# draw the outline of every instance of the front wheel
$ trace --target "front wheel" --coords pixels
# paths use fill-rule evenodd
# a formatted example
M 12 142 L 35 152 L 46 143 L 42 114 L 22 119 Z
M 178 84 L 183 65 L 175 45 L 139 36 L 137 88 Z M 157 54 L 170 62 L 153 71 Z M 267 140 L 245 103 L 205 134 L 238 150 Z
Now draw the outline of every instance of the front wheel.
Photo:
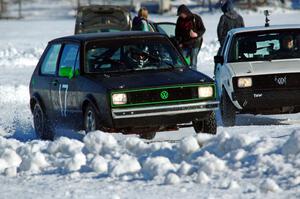
M 35 131 L 36 133 L 36 137 L 41 139 L 44 140 L 53 140 L 54 138 L 54 132 L 48 119 L 47 118 L 45 113 L 39 103 L 36 103 L 33 110 L 33 119 Z
M 88 105 L 85 110 L 84 117 L 84 129 L 86 132 L 87 133 L 93 131 L 95 131 L 99 129 L 99 120 L 97 116 L 97 114 L 93 106 L 89 105 Z
M 209 115 L 210 116 L 206 119 L 201 121 L 202 120 L 197 121 L 193 121 L 193 125 L 194 129 L 197 134 L 200 133 L 204 133 L 211 134 L 215 135 L 217 132 L 217 124 L 216 117 L 214 112 L 210 112 Z
M 229 97 L 225 90 L 223 90 L 221 98 L 221 102 L 220 106 L 222 121 L 223 121 L 223 125 L 226 127 L 234 126 L 236 121 L 236 110 Z

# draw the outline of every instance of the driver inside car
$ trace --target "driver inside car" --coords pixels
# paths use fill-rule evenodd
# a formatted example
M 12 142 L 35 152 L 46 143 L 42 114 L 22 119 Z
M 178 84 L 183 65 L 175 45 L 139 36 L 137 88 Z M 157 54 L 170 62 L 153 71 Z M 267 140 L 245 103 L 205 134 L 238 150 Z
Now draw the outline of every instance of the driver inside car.
M 294 50 L 295 48 L 295 52 L 299 58 L 300 54 L 300 35 L 297 35 L 295 39 L 295 46 Z
M 292 36 L 290 35 L 283 37 L 283 39 L 281 41 L 281 47 L 279 51 L 279 56 L 283 58 L 288 58 L 292 56 L 293 56 L 294 45 L 294 41 Z
M 129 63 L 129 66 L 133 66 L 132 68 L 142 69 L 146 65 L 149 63 L 149 52 L 148 47 L 144 47 L 140 48 L 136 47 L 132 47 L 128 50 L 127 55 Z

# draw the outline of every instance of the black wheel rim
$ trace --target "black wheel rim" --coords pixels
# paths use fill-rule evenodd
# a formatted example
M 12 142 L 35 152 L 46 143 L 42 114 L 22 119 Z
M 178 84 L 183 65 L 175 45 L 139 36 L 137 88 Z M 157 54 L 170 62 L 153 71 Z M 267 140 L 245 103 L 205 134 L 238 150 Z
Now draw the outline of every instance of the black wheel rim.
M 86 131 L 88 132 L 95 131 L 96 129 L 96 122 L 95 115 L 92 110 L 89 110 L 86 115 Z

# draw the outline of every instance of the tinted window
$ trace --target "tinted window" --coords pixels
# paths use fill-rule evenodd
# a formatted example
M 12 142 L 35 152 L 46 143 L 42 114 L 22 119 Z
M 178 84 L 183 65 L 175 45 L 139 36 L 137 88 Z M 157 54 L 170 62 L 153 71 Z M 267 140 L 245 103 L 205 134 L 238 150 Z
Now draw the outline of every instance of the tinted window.
M 56 74 L 56 70 L 57 62 L 61 46 L 61 44 L 55 44 L 50 47 L 45 57 L 41 67 L 41 73 L 44 74 L 48 75 L 52 75 Z
M 78 45 L 68 44 L 66 45 L 65 45 L 61 58 L 60 64 L 60 68 L 69 67 L 73 68 L 74 70 L 76 63 L 76 61 L 78 53 L 78 49 L 79 49 Z
M 229 62 L 236 62 L 259 61 L 281 59 L 291 59 L 300 58 L 300 30 L 288 30 L 282 31 L 283 30 L 279 31 L 260 32 L 244 34 L 237 35 L 233 41 L 230 52 L 229 58 Z
M 176 49 L 172 46 L 168 40 L 159 38 L 147 39 L 129 39 L 121 41 L 115 42 L 101 42 L 88 45 L 87 49 L 86 56 L 85 64 L 88 72 L 119 72 L 131 70 L 151 70 L 164 69 L 185 67 L 184 61 Z

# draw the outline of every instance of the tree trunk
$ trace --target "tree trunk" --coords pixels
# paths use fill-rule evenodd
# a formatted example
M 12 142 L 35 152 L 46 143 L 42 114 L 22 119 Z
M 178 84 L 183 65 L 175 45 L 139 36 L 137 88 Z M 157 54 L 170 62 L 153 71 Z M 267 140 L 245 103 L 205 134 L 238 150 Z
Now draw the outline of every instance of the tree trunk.
M 19 0 L 18 3 L 19 4 L 18 7 L 18 16 L 20 20 L 22 17 L 22 0 Z
M 77 11 L 79 9 L 80 5 L 80 0 L 77 0 Z
M 0 19 L 2 15 L 3 12 L 4 14 L 4 4 L 3 0 L 0 0 L 0 5 L 1 3 L 0 8 Z

